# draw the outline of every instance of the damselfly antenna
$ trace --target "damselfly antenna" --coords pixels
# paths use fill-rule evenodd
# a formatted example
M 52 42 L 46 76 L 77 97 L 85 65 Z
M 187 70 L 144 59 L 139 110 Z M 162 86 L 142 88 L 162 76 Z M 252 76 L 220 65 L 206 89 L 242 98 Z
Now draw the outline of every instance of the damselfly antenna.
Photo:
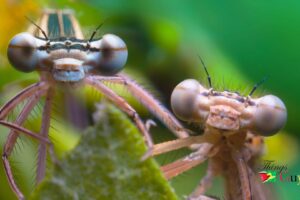
M 248 96 L 252 96 L 252 95 L 260 85 L 262 85 L 268 78 L 269 77 L 264 77 L 261 81 L 255 84 Z
M 203 67 L 204 67 L 207 77 L 209 83 L 209 87 L 212 88 L 211 78 L 209 74 L 205 64 L 203 60 L 199 54 L 198 56 L 201 62 Z
M 104 23 L 101 23 L 93 32 L 90 39 L 89 40 L 90 43 L 93 39 L 98 30 L 101 28 Z
M 42 33 L 46 40 L 49 41 L 49 39 L 45 31 L 38 25 L 32 20 L 28 17 L 26 15 L 25 18 L 38 28 Z

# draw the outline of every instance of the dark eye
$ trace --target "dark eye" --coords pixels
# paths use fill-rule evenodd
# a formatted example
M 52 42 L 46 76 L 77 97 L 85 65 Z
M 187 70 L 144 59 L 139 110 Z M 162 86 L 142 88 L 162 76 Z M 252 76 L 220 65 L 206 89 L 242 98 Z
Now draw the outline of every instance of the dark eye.
M 9 61 L 13 66 L 15 68 L 20 71 L 25 72 L 29 72 L 34 71 L 41 57 L 42 52 L 36 49 L 37 47 L 36 40 L 33 36 L 28 33 L 21 33 L 13 37 L 8 46 L 7 53 L 7 54 Z
M 92 71 L 98 72 L 103 75 L 111 75 L 115 74 L 121 70 L 124 66 L 126 64 L 128 53 L 126 45 L 122 39 L 115 35 L 111 34 L 105 34 L 102 39 L 98 41 L 91 42 L 91 50 L 85 63 L 85 65 L 89 66 L 90 67 Z

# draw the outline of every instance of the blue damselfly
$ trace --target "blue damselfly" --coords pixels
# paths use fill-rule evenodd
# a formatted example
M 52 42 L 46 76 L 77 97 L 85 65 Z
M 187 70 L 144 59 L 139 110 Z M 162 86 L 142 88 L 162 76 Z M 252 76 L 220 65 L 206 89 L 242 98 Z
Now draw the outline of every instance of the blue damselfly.
M 151 138 L 148 132 L 148 128 L 131 105 L 127 102 L 104 83 L 112 83 L 122 85 L 139 101 L 151 112 L 161 120 L 172 131 L 179 137 L 183 138 L 188 136 L 188 134 L 175 117 L 166 109 L 151 95 L 127 75 L 123 73 L 119 73 L 126 64 L 128 53 L 125 42 L 117 36 L 112 34 L 105 34 L 99 39 L 95 39 L 97 31 L 100 26 L 93 32 L 89 38 L 84 39 L 83 35 L 78 22 L 71 10 L 54 10 L 48 9 L 43 12 L 41 17 L 35 24 L 32 20 L 28 32 L 18 34 L 10 41 L 7 52 L 8 58 L 13 67 L 22 72 L 30 72 L 37 71 L 40 76 L 40 81 L 27 87 L 5 104 L 0 110 L 0 124 L 11 129 L 7 139 L 2 156 L 6 173 L 10 186 L 20 200 L 25 198 L 15 182 L 8 158 L 13 150 L 17 139 L 21 133 L 36 139 L 40 142 L 38 150 L 37 173 L 36 180 L 38 184 L 45 177 L 45 171 L 47 148 L 49 145 L 49 151 L 53 156 L 53 148 L 48 136 L 49 129 L 51 122 L 50 118 L 53 101 L 53 97 L 57 87 L 64 87 L 64 85 L 71 85 L 75 87 L 80 87 L 87 84 L 100 92 L 115 105 L 130 116 L 140 131 L 144 136 L 150 152 L 153 145 Z M 38 134 L 28 129 L 23 127 L 23 123 L 42 97 L 45 97 L 45 102 L 43 107 L 41 128 Z M 24 100 L 28 100 L 13 123 L 6 120 L 9 113 Z

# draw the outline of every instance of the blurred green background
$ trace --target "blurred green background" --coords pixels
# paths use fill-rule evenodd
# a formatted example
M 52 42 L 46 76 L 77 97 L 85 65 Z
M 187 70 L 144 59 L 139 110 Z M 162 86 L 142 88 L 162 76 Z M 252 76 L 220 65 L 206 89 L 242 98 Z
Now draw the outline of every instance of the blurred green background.
M 299 132 L 300 128 L 299 118 L 300 110 L 298 103 L 300 99 L 299 85 L 300 77 L 300 1 L 208 1 L 181 1 L 177 0 L 155 1 L 122 0 L 93 1 L 41 1 L 32 2 L 27 0 L 19 1 L 15 0 L 7 1 L 2 0 L 0 11 L 0 77 L 0 101 L 2 106 L 5 101 L 10 96 L 33 80 L 37 80 L 37 73 L 21 74 L 10 67 L 6 58 L 6 47 L 11 37 L 20 32 L 25 31 L 29 24 L 24 15 L 36 20 L 43 8 L 70 8 L 74 10 L 83 28 L 85 36 L 89 36 L 98 25 L 105 21 L 104 25 L 100 30 L 99 36 L 105 33 L 114 33 L 124 39 L 127 44 L 129 52 L 129 58 L 126 67 L 127 72 L 134 74 L 137 80 L 146 80 L 144 86 L 150 87 L 163 103 L 168 106 L 172 89 L 181 81 L 188 78 L 198 79 L 202 83 L 207 85 L 203 69 L 197 57 L 199 53 L 204 60 L 210 73 L 214 87 L 221 90 L 226 89 L 240 92 L 246 96 L 255 83 L 260 81 L 265 76 L 270 77 L 260 88 L 256 94 L 257 96 L 271 93 L 279 97 L 285 102 L 288 112 L 288 120 L 284 131 L 278 135 L 267 139 L 267 153 L 266 158 L 275 160 L 279 164 L 286 164 L 291 175 L 300 175 L 300 161 L 298 153 L 300 136 Z M 34 156 L 29 155 L 33 151 L 25 141 L 22 151 L 18 151 L 14 157 L 20 157 L 23 162 L 15 158 L 16 165 L 24 190 L 30 191 L 33 186 L 32 175 L 33 166 L 27 163 L 34 163 Z M 192 191 L 204 173 L 201 166 L 171 181 L 180 196 L 186 195 Z M 293 196 L 299 192 L 300 187 L 295 183 L 284 183 L 279 182 L 274 183 L 280 199 L 297 199 Z M 0 199 L 12 199 L 2 170 L 0 174 Z M 172 137 L 170 133 L 164 129 L 153 128 L 156 141 L 162 141 Z M 185 153 L 180 152 L 175 155 L 160 157 L 162 164 Z M 137 105 L 139 112 L 143 113 L 143 117 L 149 117 L 141 107 Z M 4 144 L 5 134 L 0 134 L 0 144 Z M 217 190 L 221 181 L 217 181 L 212 191 Z

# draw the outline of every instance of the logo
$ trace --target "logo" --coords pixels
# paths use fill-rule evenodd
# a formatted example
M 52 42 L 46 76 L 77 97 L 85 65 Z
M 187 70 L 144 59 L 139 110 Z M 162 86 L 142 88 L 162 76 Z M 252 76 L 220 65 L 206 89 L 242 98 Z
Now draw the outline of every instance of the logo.
M 264 183 L 269 182 L 275 182 L 276 180 L 276 176 L 277 172 L 272 170 L 266 170 L 268 171 L 263 171 L 259 172 L 260 177 L 262 182 Z
M 277 181 L 279 181 L 283 183 L 296 183 L 299 187 L 300 185 L 300 174 L 297 175 L 289 173 L 287 165 L 279 164 L 273 160 L 265 160 L 261 168 L 259 169 L 260 171 L 258 172 L 262 183 L 273 183 Z

